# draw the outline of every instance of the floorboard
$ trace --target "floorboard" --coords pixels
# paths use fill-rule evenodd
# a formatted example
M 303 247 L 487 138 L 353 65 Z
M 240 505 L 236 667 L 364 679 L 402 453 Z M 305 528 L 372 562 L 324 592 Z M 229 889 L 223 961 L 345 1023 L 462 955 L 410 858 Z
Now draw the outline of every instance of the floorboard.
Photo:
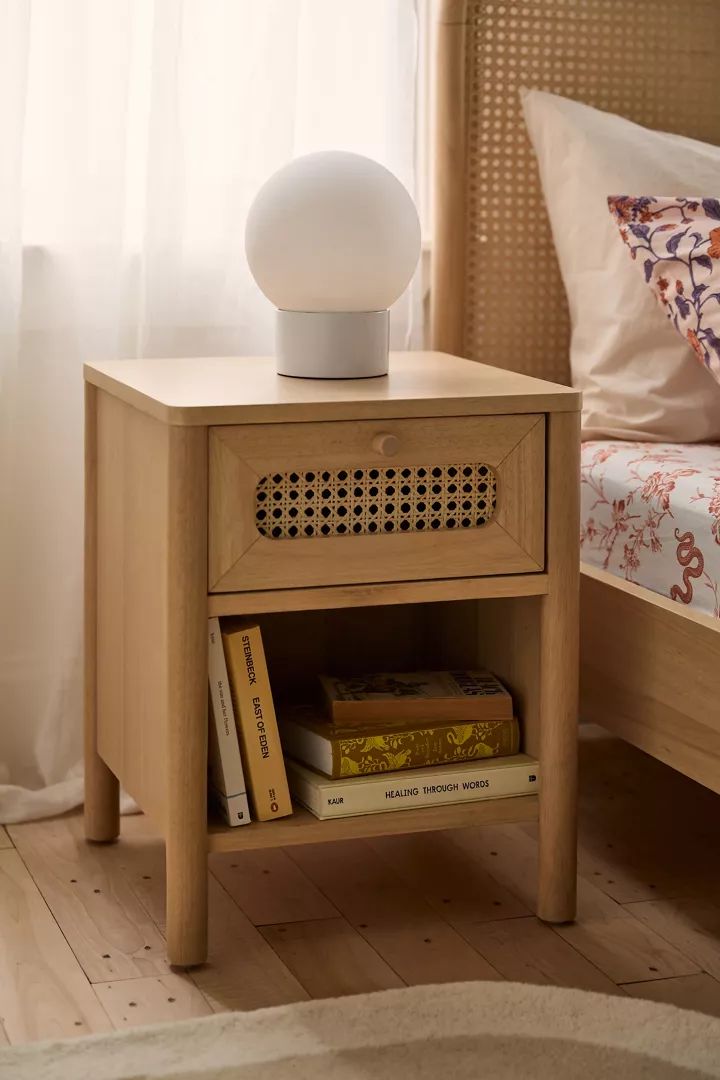
M 632 996 L 666 1003 L 720 1017 L 720 982 L 704 973 L 673 978 L 624 985 L 623 990 Z
M 256 926 L 320 919 L 332 919 L 338 915 L 337 910 L 287 854 L 281 848 L 247 852 L 215 854 L 210 856 L 210 870 L 225 889 Z
M 114 1026 L 118 1030 L 150 1024 L 210 1015 L 212 1011 L 210 1004 L 188 976 L 176 974 L 168 974 L 161 976 L 121 980 L 95 984 L 95 990 Z
M 617 984 L 698 973 L 701 969 L 693 961 L 639 921 L 631 917 L 587 921 L 553 927 L 553 931 L 602 971 Z
M 209 955 L 207 964 L 192 971 L 189 975 L 216 1013 L 231 1009 L 246 1010 L 306 999 L 309 995 L 212 873 L 209 880 Z M 164 858 L 162 844 L 147 831 L 143 819 L 133 819 L 127 823 L 126 831 L 135 834 L 141 858 L 126 861 L 130 885 L 162 934 L 165 929 L 165 899 Z
M 12 849 L 0 852 L 0 1014 L 6 1035 L 11 1043 L 96 1033 L 112 1030 L 110 1021 L 18 853 Z
M 342 917 L 283 924 L 263 927 L 262 934 L 288 968 L 313 998 L 333 997 L 400 987 L 404 985 L 403 981 L 358 932 L 353 929 Z
M 500 977 L 490 964 L 419 896 L 395 875 L 364 841 L 302 846 L 292 851 L 292 857 L 350 923 L 407 984 L 432 983 L 473 979 L 491 979 Z
M 533 917 L 480 923 L 475 925 L 467 924 L 464 931 L 468 939 L 506 980 L 569 987 L 604 993 L 618 993 L 618 987 L 611 979 L 550 928 Z
M 702 899 L 684 898 L 673 901 L 658 901 L 633 904 L 630 908 L 631 913 L 647 927 L 657 933 L 698 964 L 700 968 L 716 979 L 720 980 L 720 908 L 713 903 Z
M 531 915 L 531 910 L 480 866 L 466 857 L 441 834 L 386 837 L 370 842 L 370 846 L 389 868 L 402 878 L 405 883 L 420 894 L 447 922 L 461 932 L 464 924 L 514 918 Z
M 508 979 L 644 997 L 720 1016 L 720 865 L 707 855 L 720 846 L 720 798 L 596 727 L 581 728 L 581 760 L 579 918 L 572 926 L 548 927 L 534 917 L 538 826 L 529 823 L 211 856 L 210 863 L 210 957 L 207 965 L 187 973 L 169 970 L 165 960 L 164 849 L 146 819 L 139 815 L 123 818 L 122 841 L 113 845 L 86 845 L 80 815 L 0 829 L 0 1019 L 0 1044 L 98 1031 L 320 997 L 351 994 L 408 984 L 475 979 Z
M 165 958 L 165 940 L 131 888 L 129 873 L 143 854 L 131 844 L 120 843 L 111 845 L 88 844 L 84 841 L 80 816 L 14 826 L 11 832 L 17 849 L 90 981 L 105 982 L 168 973 L 170 969 Z

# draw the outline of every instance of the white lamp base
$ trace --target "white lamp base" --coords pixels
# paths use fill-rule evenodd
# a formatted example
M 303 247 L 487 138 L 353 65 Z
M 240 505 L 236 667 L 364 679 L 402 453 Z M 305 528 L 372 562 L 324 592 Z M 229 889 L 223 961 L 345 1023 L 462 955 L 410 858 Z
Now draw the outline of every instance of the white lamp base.
M 276 317 L 276 353 L 278 374 L 302 378 L 353 379 L 387 375 L 389 344 L 389 311 L 351 312 L 299 312 L 279 310 Z

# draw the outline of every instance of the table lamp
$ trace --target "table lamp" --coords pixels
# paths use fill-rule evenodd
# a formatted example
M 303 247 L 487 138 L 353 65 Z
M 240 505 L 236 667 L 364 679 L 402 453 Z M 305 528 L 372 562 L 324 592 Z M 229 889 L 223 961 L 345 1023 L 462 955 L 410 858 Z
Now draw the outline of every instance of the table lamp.
M 389 307 L 400 297 L 413 275 L 420 253 L 420 224 L 413 200 L 398 179 L 382 165 L 362 155 L 339 151 L 324 151 L 297 158 L 272 175 L 259 190 L 250 208 L 245 231 L 246 254 L 251 271 L 263 294 L 277 306 L 276 327 L 277 371 L 286 376 L 338 379 L 373 377 L 388 374 Z

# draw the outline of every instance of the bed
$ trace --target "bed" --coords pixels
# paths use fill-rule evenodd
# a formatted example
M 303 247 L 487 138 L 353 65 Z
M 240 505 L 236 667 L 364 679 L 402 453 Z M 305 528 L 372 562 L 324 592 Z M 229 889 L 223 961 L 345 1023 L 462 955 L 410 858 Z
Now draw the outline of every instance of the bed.
M 689 611 L 704 613 L 716 619 L 720 618 L 720 445 L 676 444 L 604 440 L 583 442 L 581 457 L 581 558 L 586 566 L 605 571 L 677 602 Z
M 714 0 L 693 0 L 681 6 L 667 0 L 634 0 L 630 16 L 627 0 L 504 0 L 442 0 L 438 28 L 436 192 L 431 315 L 432 347 L 554 381 L 568 382 L 569 318 L 533 155 L 523 125 L 517 90 L 525 84 L 569 97 L 653 127 L 720 145 L 717 56 L 720 45 L 720 5 Z M 601 441 L 582 445 L 581 718 L 599 723 L 713 790 L 720 791 L 720 447 Z

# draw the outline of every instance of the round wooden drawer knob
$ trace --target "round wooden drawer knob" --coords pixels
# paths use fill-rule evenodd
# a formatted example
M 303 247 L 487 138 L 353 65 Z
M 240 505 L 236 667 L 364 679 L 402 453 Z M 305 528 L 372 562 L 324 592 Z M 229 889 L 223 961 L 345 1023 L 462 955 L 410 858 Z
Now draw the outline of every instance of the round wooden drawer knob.
M 372 441 L 372 447 L 375 452 L 384 456 L 391 456 L 397 453 L 400 445 L 399 438 L 391 433 L 383 432 L 376 435 Z

